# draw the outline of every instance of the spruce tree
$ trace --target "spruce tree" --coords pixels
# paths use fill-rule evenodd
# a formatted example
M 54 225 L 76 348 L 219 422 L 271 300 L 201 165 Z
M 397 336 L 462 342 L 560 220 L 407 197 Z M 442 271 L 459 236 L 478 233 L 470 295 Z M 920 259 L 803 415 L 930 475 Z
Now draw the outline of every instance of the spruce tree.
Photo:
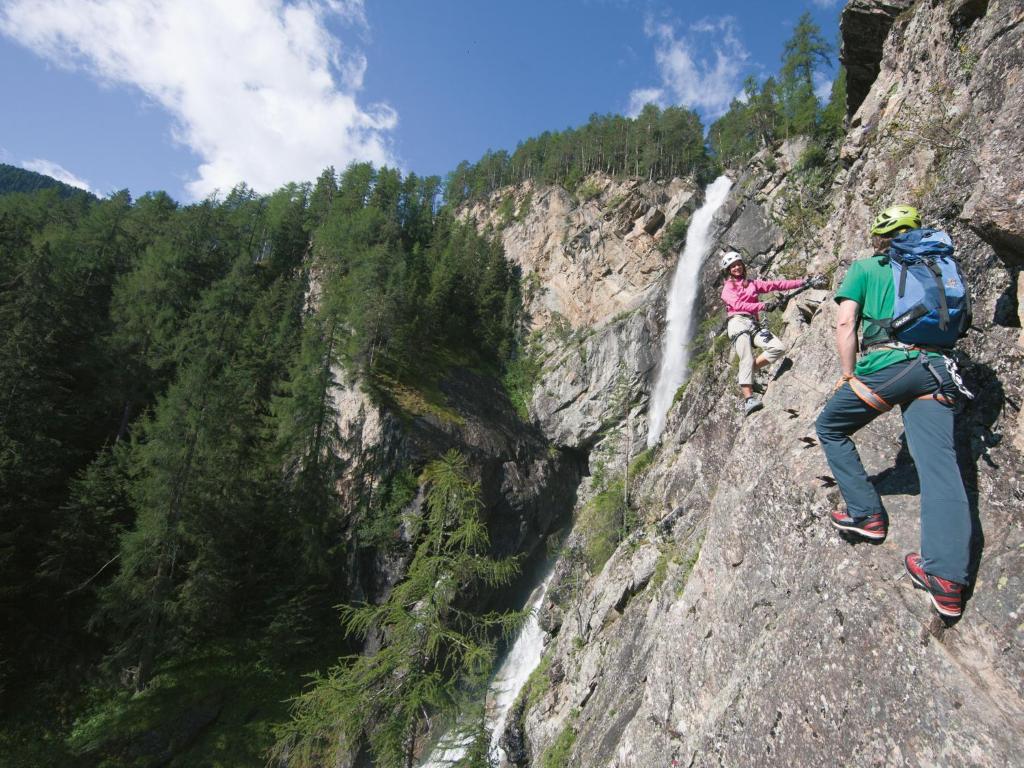
M 494 662 L 496 633 L 512 631 L 522 618 L 516 613 L 475 614 L 467 604 L 480 586 L 493 588 L 508 584 L 518 570 L 515 560 L 495 560 L 488 557 L 488 536 L 482 520 L 479 484 L 470 480 L 466 458 L 453 451 L 428 465 L 421 478 L 426 488 L 426 510 L 415 533 L 417 544 L 405 578 L 381 605 L 345 606 L 341 619 L 347 634 L 376 638 L 380 648 L 370 654 L 344 658 L 295 701 L 293 721 L 281 728 L 275 754 L 295 766 L 331 765 L 348 754 L 354 754 L 365 738 L 376 764 L 382 768 L 412 768 L 428 717 L 454 716 L 467 688 L 478 692 Z
M 812 135 L 816 130 L 818 103 L 814 91 L 814 74 L 818 65 L 831 65 L 831 47 L 821 34 L 820 28 L 814 23 L 809 13 L 805 12 L 799 19 L 791 37 L 785 44 L 780 74 L 782 96 L 783 114 L 787 136 L 796 135 Z

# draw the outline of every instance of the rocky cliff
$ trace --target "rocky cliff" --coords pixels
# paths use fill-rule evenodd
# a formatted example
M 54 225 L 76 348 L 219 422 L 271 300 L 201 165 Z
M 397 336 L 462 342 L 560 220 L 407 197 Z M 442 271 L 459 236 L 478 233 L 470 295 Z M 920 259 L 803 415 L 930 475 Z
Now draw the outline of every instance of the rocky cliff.
M 572 544 L 587 537 L 577 524 L 560 560 L 543 619 L 552 639 L 508 736 L 523 766 L 557 750 L 574 766 L 824 765 L 1019 765 L 1024 763 L 1024 633 L 1021 572 L 1024 565 L 1024 433 L 1021 326 L 1024 254 L 1024 128 L 1024 11 L 1019 2 L 852 0 L 843 16 L 844 60 L 851 78 L 851 124 L 832 179 L 799 172 L 797 143 L 763 153 L 741 170 L 717 224 L 718 246 L 743 249 L 762 275 L 826 272 L 837 284 L 851 261 L 866 254 L 872 213 L 889 202 L 910 201 L 953 236 L 974 292 L 976 328 L 963 343 L 965 380 L 978 396 L 957 422 L 958 457 L 975 519 L 975 581 L 962 621 L 947 626 L 903 575 L 902 554 L 918 548 L 918 488 L 898 417 L 890 414 L 859 433 L 858 446 L 893 519 L 890 537 L 882 546 L 852 545 L 836 537 L 825 519 L 839 497 L 814 437 L 813 422 L 839 373 L 832 341 L 835 309 L 823 295 L 786 311 L 783 330 L 794 366 L 766 387 L 764 411 L 742 420 L 717 319 L 713 258 L 702 275 L 700 363 L 674 405 L 660 445 L 623 478 L 633 513 L 627 537 L 604 562 L 579 563 Z M 589 454 L 591 474 L 579 489 L 578 522 L 614 472 L 625 471 L 643 443 L 646 396 L 657 360 L 663 287 L 671 262 L 654 247 L 673 219 L 691 211 L 699 194 L 680 182 L 667 189 L 593 181 L 593 198 L 584 201 L 555 190 L 509 190 L 530 212 L 502 231 L 507 251 L 522 266 L 545 364 L 529 408 L 532 421 L 555 446 Z M 473 213 L 482 223 L 500 207 L 497 200 Z

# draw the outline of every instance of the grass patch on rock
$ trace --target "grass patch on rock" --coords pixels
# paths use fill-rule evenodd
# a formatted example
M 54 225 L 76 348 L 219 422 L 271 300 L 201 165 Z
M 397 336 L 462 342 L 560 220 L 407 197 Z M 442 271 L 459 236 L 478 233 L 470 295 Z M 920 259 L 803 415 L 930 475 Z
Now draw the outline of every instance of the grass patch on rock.
M 540 768 L 569 768 L 573 764 L 570 762 L 577 735 L 574 725 L 571 723 L 566 725 L 553 742 L 542 753 L 539 763 Z

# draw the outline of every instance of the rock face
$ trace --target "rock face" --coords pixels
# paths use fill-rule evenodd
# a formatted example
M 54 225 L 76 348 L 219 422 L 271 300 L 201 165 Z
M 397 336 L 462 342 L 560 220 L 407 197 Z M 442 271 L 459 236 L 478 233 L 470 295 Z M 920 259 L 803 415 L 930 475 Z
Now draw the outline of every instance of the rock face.
M 579 335 L 578 341 L 565 347 L 548 358 L 529 409 L 544 433 L 555 444 L 583 450 L 589 449 L 610 423 L 621 421 L 625 407 L 638 410 L 638 418 L 645 419 L 645 409 L 640 406 L 646 403 L 659 352 L 657 345 L 658 325 L 653 307 L 647 307 L 592 332 Z M 640 439 L 646 434 L 646 421 L 638 424 Z
M 1024 534 L 1020 511 L 1024 506 L 1024 349 L 1020 344 L 1022 202 L 1024 9 L 1019 2 L 890 2 L 854 0 L 843 15 L 844 46 L 852 80 L 862 89 L 822 223 L 810 228 L 779 224 L 797 196 L 796 177 L 758 158 L 739 177 L 718 224 L 719 247 L 745 245 L 760 274 L 834 270 L 833 289 L 853 260 L 866 254 L 870 221 L 880 206 L 905 200 L 919 206 L 927 222 L 950 231 L 972 288 L 977 330 L 962 341 L 964 378 L 978 396 L 957 422 L 958 459 L 975 520 L 975 581 L 961 621 L 945 625 L 903 575 L 902 554 L 919 548 L 919 490 L 898 414 L 884 415 L 856 435 L 859 451 L 890 512 L 890 537 L 881 545 L 850 545 L 832 532 L 826 515 L 840 501 L 812 425 L 839 373 L 832 340 L 836 307 L 826 297 L 787 310 L 784 334 L 794 366 L 766 388 L 764 411 L 742 419 L 724 350 L 696 372 L 669 417 L 661 445 L 632 492 L 641 505 L 641 524 L 591 579 L 559 589 L 560 603 L 544 611 L 551 632 L 549 687 L 520 720 L 533 766 L 567 728 L 576 734 L 569 764 L 593 766 L 881 765 L 1006 766 L 1024 764 Z M 577 363 L 560 375 L 551 367 L 533 406 L 546 434 L 564 445 L 584 445 L 595 438 L 587 399 L 606 379 Z M 702 277 L 704 313 L 716 305 L 716 268 L 709 265 Z M 849 60 L 866 35 L 877 42 L 876 66 Z M 625 328 L 617 334 L 620 356 L 645 337 Z M 656 340 L 658 310 L 646 318 Z
M 914 0 L 891 0 L 887 2 L 876 0 L 850 0 L 841 18 L 841 31 L 842 43 L 840 59 L 847 72 L 847 112 L 852 115 L 860 106 L 878 75 L 883 52 L 883 45 L 896 17 L 913 5 Z
M 521 555 L 528 561 L 544 555 L 544 544 L 549 534 L 565 525 L 575 501 L 576 490 L 586 464 L 576 452 L 552 449 L 540 431 L 519 419 L 497 381 L 458 368 L 440 383 L 440 394 L 451 407 L 449 411 L 402 418 L 392 409 L 374 405 L 358 383 L 340 386 L 333 392 L 341 441 L 340 457 L 348 468 L 338 487 L 343 509 L 353 509 L 359 499 L 378 485 L 386 473 L 401 468 L 418 468 L 453 448 L 465 454 L 480 480 L 486 518 L 495 556 Z M 404 560 L 382 552 L 355 570 L 355 592 L 369 599 L 381 598 L 404 572 Z M 422 503 L 419 496 L 411 504 L 415 507 Z
M 661 288 L 662 278 L 675 262 L 676 252 L 663 254 L 657 247 L 665 235 L 665 225 L 680 217 L 685 221 L 697 206 L 698 190 L 692 183 L 677 179 L 666 185 L 633 181 L 620 182 L 594 175 L 581 188 L 601 191 L 583 201 L 560 187 L 536 189 L 531 183 L 497 193 L 490 202 L 472 207 L 463 214 L 484 226 L 501 227 L 506 256 L 521 268 L 527 291 L 527 310 L 536 329 L 563 320 L 574 330 L 603 324 L 609 319 L 647 304 Z M 499 212 L 506 197 L 521 214 L 518 221 L 504 222 Z
M 670 231 L 675 222 L 686 222 L 699 203 L 700 191 L 693 182 L 677 179 L 665 184 L 613 180 L 595 174 L 580 187 L 590 192 L 584 200 L 559 187 L 538 189 L 529 183 L 496 194 L 491 201 L 470 208 L 462 213 L 482 227 L 501 227 L 506 256 L 521 268 L 526 289 L 526 309 L 545 363 L 529 407 L 531 419 L 555 445 L 588 452 L 610 425 L 621 421 L 628 410 L 638 446 L 646 435 L 645 406 L 659 355 L 658 343 L 665 280 L 677 261 L 679 245 Z M 501 209 L 521 211 L 516 222 L 502 220 Z

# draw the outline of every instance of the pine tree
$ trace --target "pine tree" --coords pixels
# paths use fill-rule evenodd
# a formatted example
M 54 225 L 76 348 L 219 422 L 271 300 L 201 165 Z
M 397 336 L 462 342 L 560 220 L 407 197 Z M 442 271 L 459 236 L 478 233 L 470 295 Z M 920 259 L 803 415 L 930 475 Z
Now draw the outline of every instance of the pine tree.
M 274 304 L 289 292 L 260 294 L 247 256 L 240 257 L 230 275 L 209 288 L 176 343 L 178 375 L 134 436 L 131 498 L 138 515 L 134 528 L 122 541 L 121 571 L 105 593 L 106 613 L 120 629 L 122 659 L 135 661 L 136 688 L 144 688 L 160 659 L 208 636 L 222 633 L 246 615 L 262 584 L 260 562 L 266 551 L 266 506 L 274 497 L 264 461 L 270 381 L 280 377 L 281 356 L 276 354 L 288 339 L 287 326 L 275 328 L 270 316 L 283 313 Z M 284 338 L 269 339 L 266 332 L 285 330 Z
M 811 135 L 815 132 L 818 110 L 818 103 L 814 91 L 814 74 L 818 65 L 831 65 L 831 47 L 822 36 L 820 29 L 813 21 L 809 13 L 805 12 L 799 19 L 791 37 L 785 44 L 780 73 L 783 111 L 786 135 Z
M 822 113 L 820 124 L 820 133 L 823 140 L 831 144 L 841 140 L 845 134 L 846 128 L 846 68 L 841 68 L 839 73 L 833 82 L 829 101 Z
M 343 608 L 344 629 L 353 636 L 378 638 L 382 646 L 372 654 L 344 658 L 295 701 L 293 721 L 281 729 L 276 754 L 296 766 L 332 764 L 348 753 L 354 753 L 365 737 L 377 765 L 386 768 L 411 768 L 427 717 L 455 714 L 465 689 L 479 690 L 494 661 L 496 631 L 510 632 L 522 618 L 517 614 L 473 614 L 465 604 L 479 586 L 497 587 L 509 583 L 518 569 L 515 560 L 493 560 L 487 556 L 488 536 L 480 517 L 480 486 L 469 479 L 466 459 L 453 450 L 427 467 L 421 478 L 426 488 L 426 513 L 416 534 L 418 542 L 406 576 L 383 604 Z

